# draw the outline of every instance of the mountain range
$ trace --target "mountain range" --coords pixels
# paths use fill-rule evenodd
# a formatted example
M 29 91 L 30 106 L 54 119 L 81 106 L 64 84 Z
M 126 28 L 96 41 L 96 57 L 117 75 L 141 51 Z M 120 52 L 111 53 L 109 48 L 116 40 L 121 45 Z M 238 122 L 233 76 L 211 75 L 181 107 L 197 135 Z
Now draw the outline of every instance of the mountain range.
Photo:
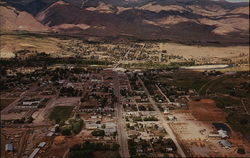
M 5 0 L 1 2 L 0 11 L 0 22 L 2 30 L 22 30 L 44 32 L 52 32 L 60 34 L 67 34 L 81 36 L 114 37 L 123 37 L 147 40 L 168 40 L 178 42 L 222 43 L 226 43 L 245 44 L 249 42 L 249 3 L 232 3 L 222 0 L 218 1 L 206 0 L 66 0 L 62 1 L 54 0 Z

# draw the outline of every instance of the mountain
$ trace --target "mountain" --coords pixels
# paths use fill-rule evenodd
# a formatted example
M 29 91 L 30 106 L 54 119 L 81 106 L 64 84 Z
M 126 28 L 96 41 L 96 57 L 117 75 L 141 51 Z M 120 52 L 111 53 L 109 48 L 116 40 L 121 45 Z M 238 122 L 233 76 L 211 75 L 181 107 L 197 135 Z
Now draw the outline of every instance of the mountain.
M 194 41 L 199 42 L 244 43 L 249 42 L 249 8 L 248 3 L 231 3 L 222 0 L 218 1 L 206 0 L 67 0 L 63 1 L 51 0 L 5 0 L 7 6 L 11 6 L 20 12 L 28 13 L 43 25 L 53 31 L 60 33 L 67 33 L 84 36 L 85 35 L 93 36 L 112 37 L 126 36 L 132 38 L 141 39 L 164 40 L 170 40 L 182 42 Z
M 49 28 L 45 26 L 38 22 L 33 16 L 28 13 L 24 11 L 17 11 L 15 8 L 3 6 L 0 6 L 0 26 L 1 30 L 18 30 L 37 31 L 47 31 L 48 29 Z

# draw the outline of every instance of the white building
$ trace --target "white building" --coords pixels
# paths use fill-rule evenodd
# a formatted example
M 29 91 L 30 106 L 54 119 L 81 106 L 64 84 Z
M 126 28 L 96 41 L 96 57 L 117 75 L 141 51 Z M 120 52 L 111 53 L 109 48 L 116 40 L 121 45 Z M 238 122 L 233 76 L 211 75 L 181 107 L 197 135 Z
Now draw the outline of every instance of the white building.
M 114 123 L 108 122 L 110 123 L 105 123 L 105 127 L 104 131 L 106 136 L 108 136 L 112 135 L 117 131 L 116 128 L 116 124 Z

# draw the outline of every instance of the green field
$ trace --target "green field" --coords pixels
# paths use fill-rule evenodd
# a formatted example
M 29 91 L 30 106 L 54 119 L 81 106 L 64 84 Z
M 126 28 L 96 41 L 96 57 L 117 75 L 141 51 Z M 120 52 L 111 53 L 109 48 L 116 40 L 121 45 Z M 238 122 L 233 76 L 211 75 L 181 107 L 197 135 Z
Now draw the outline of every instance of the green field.
M 67 120 L 71 115 L 73 108 L 72 106 L 59 106 L 55 107 L 51 113 L 50 112 L 49 119 L 55 121 L 57 123 L 59 123 L 63 121 L 63 122 Z

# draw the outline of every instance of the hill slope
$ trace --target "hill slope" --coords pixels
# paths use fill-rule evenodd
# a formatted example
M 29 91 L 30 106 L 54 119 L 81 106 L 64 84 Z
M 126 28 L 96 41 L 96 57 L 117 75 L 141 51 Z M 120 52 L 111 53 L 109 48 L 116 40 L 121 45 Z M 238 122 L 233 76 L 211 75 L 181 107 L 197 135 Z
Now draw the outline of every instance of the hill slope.
M 10 0 L 6 0 L 8 5 L 15 6 L 17 10 L 25 10 L 21 13 L 30 13 L 43 25 L 58 33 L 69 33 L 72 35 L 83 35 L 109 37 L 127 36 L 131 38 L 140 39 L 165 40 L 171 40 L 181 42 L 193 42 L 212 43 L 216 42 L 225 43 L 247 43 L 249 40 L 249 7 L 244 3 L 231 3 L 224 1 L 200 0 L 124 0 L 67 0 L 63 1 L 51 0 L 24 0 L 20 1 Z
M 24 11 L 20 12 L 11 7 L 1 6 L 0 7 L 0 26 L 1 30 L 18 30 L 37 31 L 47 31 L 48 29 L 49 28 L 45 26 L 38 22 L 33 16 L 28 13 Z

